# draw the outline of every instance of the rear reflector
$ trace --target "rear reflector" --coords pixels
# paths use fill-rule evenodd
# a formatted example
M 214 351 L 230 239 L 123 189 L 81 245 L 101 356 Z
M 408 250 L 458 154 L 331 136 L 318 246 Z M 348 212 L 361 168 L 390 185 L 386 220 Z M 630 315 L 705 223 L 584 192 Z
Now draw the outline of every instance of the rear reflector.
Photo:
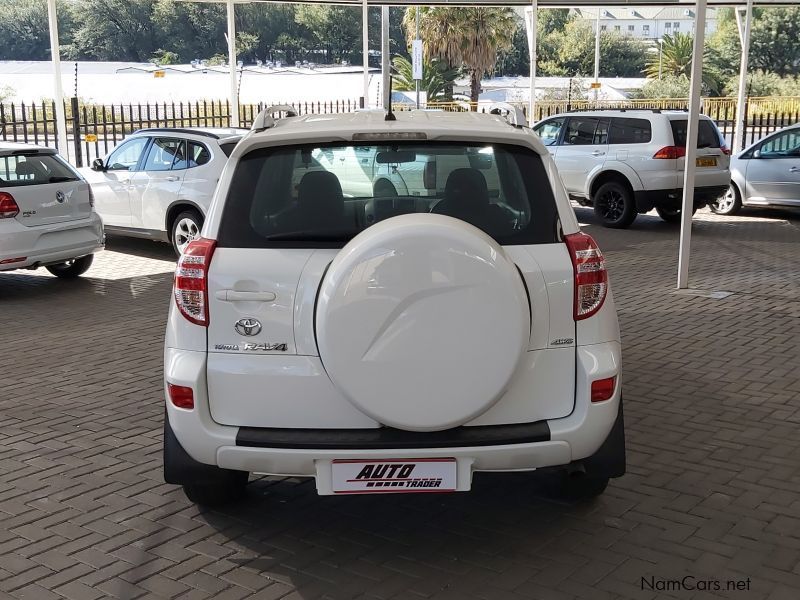
M 593 381 L 591 385 L 591 402 L 599 402 L 611 399 L 614 394 L 616 381 L 616 375 L 614 377 Z
M 24 261 L 28 258 L 26 257 L 14 257 L 16 258 L 12 258 L 1 260 L 0 261 L 0 265 L 10 264 Z
M 16 217 L 19 213 L 19 207 L 12 195 L 6 192 L 0 192 L 0 219 Z
M 191 387 L 180 386 L 167 383 L 169 398 L 173 405 L 179 408 L 188 409 L 194 409 L 193 391 Z
M 208 285 L 207 281 L 208 271 L 215 246 L 215 241 L 202 238 L 199 238 L 190 242 L 178 262 L 175 275 L 173 292 L 177 307 L 183 316 L 192 323 L 208 327 Z
M 593 238 L 587 234 L 579 232 L 564 236 L 574 268 L 574 320 L 581 320 L 589 317 L 596 313 L 602 306 L 607 294 L 608 284 L 608 278 L 603 255 Z
M 668 146 L 662 148 L 656 152 L 653 156 L 654 159 L 677 159 L 685 156 L 686 152 L 686 148 L 681 146 Z

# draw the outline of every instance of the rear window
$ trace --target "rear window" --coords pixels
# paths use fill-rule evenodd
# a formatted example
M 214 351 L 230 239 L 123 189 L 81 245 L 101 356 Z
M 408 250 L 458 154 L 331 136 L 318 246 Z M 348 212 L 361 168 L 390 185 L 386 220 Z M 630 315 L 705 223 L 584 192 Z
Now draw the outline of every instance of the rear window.
M 715 125 L 711 122 L 705 119 L 700 119 L 698 133 L 698 148 L 721 148 L 721 138 Z M 688 120 L 680 119 L 670 120 L 675 145 L 685 147 L 686 145 Z
M 57 155 L 30 153 L 21 153 L 10 156 L 0 156 L 0 187 L 16 187 L 47 184 L 81 180 L 80 178 L 64 160 Z
M 652 135 L 651 125 L 649 121 L 645 119 L 623 118 L 612 118 L 610 127 L 609 140 L 609 144 L 625 144 L 650 143 Z
M 225 206 L 218 238 L 220 247 L 340 247 L 365 228 L 391 217 L 411 213 L 438 213 L 462 219 L 481 229 L 502 244 L 551 243 L 557 241 L 557 212 L 551 186 L 540 156 L 531 150 L 511 145 L 474 145 L 459 143 L 409 143 L 352 146 L 341 144 L 309 145 L 259 149 L 248 153 L 237 164 Z

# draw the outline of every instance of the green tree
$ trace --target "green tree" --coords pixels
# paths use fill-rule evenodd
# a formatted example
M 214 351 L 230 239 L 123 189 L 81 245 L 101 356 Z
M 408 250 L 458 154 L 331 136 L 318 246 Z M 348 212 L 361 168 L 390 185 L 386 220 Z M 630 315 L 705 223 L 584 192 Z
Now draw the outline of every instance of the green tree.
M 511 48 L 514 32 L 517 26 L 513 10 L 505 8 L 447 8 L 436 7 L 420 9 L 420 29 L 426 59 L 438 58 L 451 68 L 463 65 L 470 77 L 470 100 L 477 103 L 480 91 L 480 81 L 482 76 L 489 73 L 495 68 L 498 53 Z M 408 41 L 414 38 L 413 24 L 415 19 L 415 10 L 411 8 L 406 11 L 404 22 Z
M 690 81 L 684 74 L 677 75 L 669 74 L 663 75 L 661 79 L 655 78 L 648 79 L 644 85 L 635 95 L 635 97 L 644 98 L 687 98 L 689 94 Z
M 183 62 L 206 58 L 218 53 L 227 53 L 227 47 L 225 43 L 226 19 L 225 10 L 221 5 L 214 3 L 177 2 L 173 0 L 158 0 L 155 4 L 152 15 L 158 46 L 178 54 Z
M 156 0 L 79 0 L 75 5 L 75 13 L 80 15 L 79 25 L 74 34 L 75 57 L 102 60 L 120 60 L 146 62 L 159 47 L 169 49 L 166 44 L 158 43 L 153 17 Z
M 457 75 L 458 70 L 447 66 L 445 62 L 439 59 L 434 59 L 430 61 L 423 61 L 423 77 L 420 81 L 420 90 L 425 92 L 427 100 L 443 100 L 447 86 L 451 86 Z M 393 70 L 392 89 L 400 91 L 415 91 L 417 82 L 413 79 L 413 67 L 411 61 L 401 56 L 395 56 L 392 62 Z
M 46 0 L 5 0 L 0 3 L 0 59 L 11 60 L 50 60 L 49 32 Z M 57 4 L 57 11 L 59 22 L 60 41 L 62 45 L 62 55 L 69 57 L 68 50 L 72 42 L 73 16 L 70 4 L 62 2 Z
M 310 4 L 304 4 L 297 7 L 295 19 L 297 23 L 307 28 L 313 35 L 319 47 L 325 51 L 325 57 L 328 62 L 337 62 L 343 59 L 352 60 L 355 55 L 361 56 L 361 52 L 356 50 L 360 48 L 361 32 L 361 15 L 360 10 L 354 7 L 346 7 Z
M 175 52 L 159 49 L 150 57 L 149 61 L 157 65 L 165 65 L 176 64 L 180 62 L 180 57 Z

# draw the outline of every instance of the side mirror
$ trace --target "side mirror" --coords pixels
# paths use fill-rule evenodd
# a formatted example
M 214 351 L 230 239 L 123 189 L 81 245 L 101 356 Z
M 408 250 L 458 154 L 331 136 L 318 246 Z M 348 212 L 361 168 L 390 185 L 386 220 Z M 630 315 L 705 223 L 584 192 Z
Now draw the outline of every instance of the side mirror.
M 757 149 L 752 154 L 752 158 L 757 159 L 761 158 L 761 151 Z
M 105 171 L 106 169 L 102 158 L 97 158 L 95 159 L 94 159 L 91 166 L 92 170 L 97 171 Z

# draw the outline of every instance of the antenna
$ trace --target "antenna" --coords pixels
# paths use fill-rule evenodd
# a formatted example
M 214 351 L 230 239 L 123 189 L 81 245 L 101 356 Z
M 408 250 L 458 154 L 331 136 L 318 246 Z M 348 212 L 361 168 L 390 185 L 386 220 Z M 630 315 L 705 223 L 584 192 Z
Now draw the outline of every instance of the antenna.
M 388 101 L 388 111 L 385 118 L 385 121 L 396 121 L 396 117 L 393 112 L 392 103 L 393 79 L 393 77 L 390 70 L 389 80 Z

